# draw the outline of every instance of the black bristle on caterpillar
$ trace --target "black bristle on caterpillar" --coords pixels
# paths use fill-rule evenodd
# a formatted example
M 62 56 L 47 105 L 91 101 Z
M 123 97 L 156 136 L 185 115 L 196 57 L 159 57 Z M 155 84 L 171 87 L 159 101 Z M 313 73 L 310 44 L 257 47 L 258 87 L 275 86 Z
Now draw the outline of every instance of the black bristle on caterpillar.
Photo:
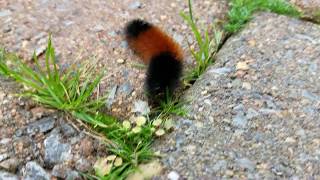
M 126 27 L 125 32 L 127 38 L 134 38 L 139 36 L 139 34 L 149 29 L 150 27 L 151 29 L 151 25 L 147 22 L 139 19 L 135 19 L 137 20 L 134 20 L 128 23 Z
M 149 95 L 154 96 L 158 94 L 168 93 L 172 94 L 175 88 L 177 87 L 182 70 L 182 64 L 181 62 L 176 60 L 170 53 L 163 52 L 163 53 L 153 57 L 150 62 L 148 68 L 147 72 L 146 85 L 147 90 L 149 94 Z

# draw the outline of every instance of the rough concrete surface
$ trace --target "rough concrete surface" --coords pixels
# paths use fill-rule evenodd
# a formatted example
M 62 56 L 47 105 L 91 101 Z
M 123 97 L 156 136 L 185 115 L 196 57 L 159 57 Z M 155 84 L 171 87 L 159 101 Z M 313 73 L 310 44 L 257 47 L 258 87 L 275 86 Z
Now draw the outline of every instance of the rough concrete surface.
M 215 178 L 256 179 L 320 179 L 320 92 L 320 26 L 299 20 L 267 13 L 263 13 L 256 16 L 241 32 L 227 40 L 217 56 L 216 63 L 207 70 L 186 93 L 185 98 L 189 103 L 190 117 L 178 119 L 175 131 L 160 141 L 156 148 L 166 155 L 163 162 L 167 168 L 167 174 L 175 172 L 181 177 L 188 179 L 210 179 Z

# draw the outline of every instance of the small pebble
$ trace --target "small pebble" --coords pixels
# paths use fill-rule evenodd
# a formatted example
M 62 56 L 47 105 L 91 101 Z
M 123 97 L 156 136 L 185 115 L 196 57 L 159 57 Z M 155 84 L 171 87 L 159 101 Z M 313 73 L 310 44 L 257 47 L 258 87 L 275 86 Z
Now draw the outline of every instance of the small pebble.
M 122 64 L 126 61 L 123 59 L 117 59 L 117 63 L 120 64 Z
M 226 170 L 225 174 L 229 177 L 230 177 L 234 175 L 234 172 L 231 170 Z
M 95 26 L 91 29 L 91 31 L 96 32 L 100 32 L 104 30 L 104 27 L 100 24 L 99 24 Z
M 248 42 L 249 46 L 254 47 L 256 45 L 256 41 L 254 40 L 249 40 Z
M 250 83 L 246 82 L 243 82 L 242 86 L 244 89 L 251 90 L 251 88 L 252 88 Z
M 43 45 L 41 46 L 37 48 L 36 47 L 35 54 L 37 57 L 43 53 L 44 53 L 46 49 L 46 45 Z
M 180 176 L 176 171 L 172 171 L 167 175 L 169 176 L 167 176 L 169 180 L 179 180 Z
M 201 92 L 201 95 L 205 95 L 209 93 L 207 92 L 209 91 L 205 90 Z
M 162 20 L 166 20 L 167 18 L 167 16 L 163 15 L 161 15 L 160 18 Z
M 155 132 L 156 136 L 161 136 L 165 134 L 165 130 L 164 129 L 160 129 Z
M 175 3 L 171 3 L 170 6 L 174 8 L 178 5 Z
M 292 144 L 296 142 L 295 138 L 291 137 L 287 137 L 285 141 L 287 143 Z
M 131 10 L 142 8 L 142 3 L 139 1 L 135 1 L 129 4 L 129 9 L 133 9 Z
M 237 159 L 236 162 L 241 168 L 247 169 L 251 171 L 253 171 L 255 168 L 255 163 L 250 160 L 246 158 L 241 158 L 243 159 Z
M 246 128 L 247 124 L 247 120 L 246 117 L 242 116 L 243 115 L 238 114 L 233 120 L 232 124 L 236 127 L 241 128 Z
M 148 103 L 145 101 L 137 100 L 139 101 L 135 101 L 134 103 L 133 112 L 134 112 L 138 113 L 142 115 L 146 115 L 150 113 L 150 109 Z
M 179 44 L 181 45 L 184 39 L 182 35 L 177 33 L 176 32 L 173 36 L 174 40 Z
M 247 63 L 245 62 L 238 62 L 236 66 L 236 70 L 244 70 L 245 71 L 249 69 L 249 67 Z
M 0 17 L 4 17 L 10 15 L 11 15 L 11 11 L 9 10 L 2 10 L 4 11 L 0 11 Z

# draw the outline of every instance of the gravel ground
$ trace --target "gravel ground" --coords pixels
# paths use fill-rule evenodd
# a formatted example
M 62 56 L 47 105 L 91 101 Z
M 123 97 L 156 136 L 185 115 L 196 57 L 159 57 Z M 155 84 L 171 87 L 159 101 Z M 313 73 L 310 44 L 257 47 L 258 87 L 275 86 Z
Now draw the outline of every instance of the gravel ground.
M 87 135 L 81 124 L 70 121 L 62 114 L 53 110 L 40 107 L 28 100 L 16 98 L 13 93 L 17 93 L 19 88 L 11 81 L 0 78 L 0 127 L 0 180 L 10 177 L 17 179 L 22 177 L 26 179 L 35 179 L 51 177 L 50 172 L 45 171 L 45 169 L 50 170 L 53 176 L 61 178 L 69 178 L 74 179 L 80 175 L 75 171 L 89 171 L 98 156 L 106 156 L 105 147 L 99 140 L 94 139 Z
M 188 34 L 189 30 L 179 15 L 179 11 L 187 10 L 187 2 L 182 0 L 140 1 L 131 0 L 117 1 L 94 0 L 90 1 L 78 0 L 69 1 L 63 0 L 52 1 L 42 0 L 33 1 L 17 0 L 12 0 L 8 1 L 0 1 L 0 45 L 2 45 L 11 51 L 17 52 L 25 59 L 30 59 L 34 50 L 40 55 L 45 49 L 49 31 L 53 34 L 54 45 L 56 49 L 59 62 L 62 65 L 87 61 L 97 60 L 99 65 L 107 71 L 107 74 L 103 80 L 101 87 L 101 91 L 116 89 L 115 97 L 111 97 L 111 103 L 110 112 L 116 116 L 126 118 L 134 114 L 131 112 L 134 102 L 140 99 L 146 100 L 143 89 L 144 73 L 146 69 L 136 68 L 139 62 L 138 57 L 128 50 L 122 35 L 122 29 L 127 21 L 134 18 L 143 18 L 158 25 L 164 29 L 172 36 L 187 50 L 187 44 L 193 42 L 192 36 Z M 195 2 L 194 7 L 195 15 L 201 17 L 201 22 L 207 24 L 218 18 L 223 18 L 227 9 L 227 0 L 218 0 L 216 1 L 207 1 Z M 186 62 L 191 62 L 190 55 L 186 52 Z
M 185 98 L 189 101 L 190 117 L 178 119 L 175 131 L 158 144 L 157 148 L 167 155 L 163 160 L 167 170 L 166 174 L 175 172 L 182 177 L 189 179 L 233 178 L 238 179 L 320 179 L 320 173 L 320 77 L 320 27 L 314 24 L 273 14 L 264 13 L 256 16 L 246 27 L 243 31 L 229 39 L 218 54 L 216 62 L 186 93 Z

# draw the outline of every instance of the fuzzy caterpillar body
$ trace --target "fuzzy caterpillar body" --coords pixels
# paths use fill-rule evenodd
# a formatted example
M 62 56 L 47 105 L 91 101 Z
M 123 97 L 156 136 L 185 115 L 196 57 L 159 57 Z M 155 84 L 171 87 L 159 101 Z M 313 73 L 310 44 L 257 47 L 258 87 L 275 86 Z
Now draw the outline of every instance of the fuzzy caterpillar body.
M 183 52 L 179 45 L 168 35 L 163 31 L 159 28 L 145 21 L 138 19 L 136 19 L 131 21 L 126 25 L 125 30 L 126 41 L 131 49 L 136 52 L 143 62 L 148 65 L 148 68 L 146 76 L 146 83 L 145 83 L 147 91 L 150 96 L 155 96 L 159 94 L 173 93 L 174 89 L 178 86 L 180 77 L 182 72 L 182 68 Z

